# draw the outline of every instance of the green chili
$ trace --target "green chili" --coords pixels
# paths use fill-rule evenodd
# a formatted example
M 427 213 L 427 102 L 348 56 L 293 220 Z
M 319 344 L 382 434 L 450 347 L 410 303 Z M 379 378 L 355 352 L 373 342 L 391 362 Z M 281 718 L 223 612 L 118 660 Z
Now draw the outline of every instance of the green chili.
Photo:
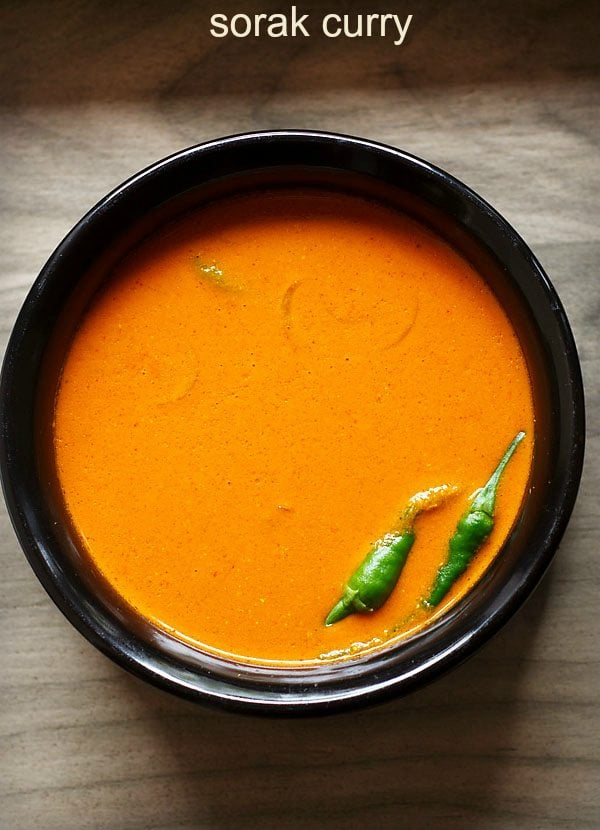
M 225 279 L 223 270 L 215 264 L 207 264 L 202 261 L 198 253 L 194 258 L 194 264 L 197 272 L 211 279 L 215 283 L 221 286 L 225 286 Z
M 370 613 L 381 607 L 389 597 L 399 578 L 411 548 L 415 540 L 414 521 L 421 511 L 436 507 L 458 489 L 450 485 L 442 485 L 416 494 L 409 501 L 396 527 L 377 542 L 346 584 L 342 596 L 329 613 L 324 623 L 328 627 L 353 613 Z
M 438 570 L 431 592 L 425 604 L 432 607 L 437 606 L 445 596 L 459 576 L 464 572 L 476 553 L 490 534 L 494 525 L 495 502 L 500 479 L 504 470 L 520 442 L 525 436 L 525 432 L 521 431 L 515 436 L 489 480 L 484 487 L 476 491 L 467 510 L 460 519 L 453 535 L 450 539 L 446 561 Z

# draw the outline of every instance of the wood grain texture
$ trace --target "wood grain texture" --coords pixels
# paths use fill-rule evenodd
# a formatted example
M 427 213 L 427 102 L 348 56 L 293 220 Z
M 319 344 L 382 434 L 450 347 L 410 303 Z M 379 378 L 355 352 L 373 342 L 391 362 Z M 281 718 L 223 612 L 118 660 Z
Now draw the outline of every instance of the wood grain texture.
M 261 3 L 169 4 L 153 0 L 129 3 L 25 0 L 0 5 L 0 333 L 3 347 L 19 307 L 43 262 L 70 227 L 105 192 L 153 160 L 207 138 L 250 129 L 284 127 L 331 129 L 386 141 L 440 164 L 482 194 L 518 228 L 546 268 L 566 307 L 580 351 L 587 391 L 588 431 L 585 473 L 574 515 L 553 566 L 527 605 L 477 656 L 427 689 L 376 708 L 321 720 L 269 721 L 215 712 L 169 697 L 126 675 L 96 651 L 62 618 L 34 577 L 20 551 L 4 508 L 1 513 L 0 827 L 4 830 L 72 830 L 318 828 L 397 827 L 500 830 L 600 828 L 600 618 L 598 614 L 600 529 L 600 275 L 600 93 L 598 4 L 581 0 L 473 4 L 463 0 L 419 2 L 405 46 L 379 41 L 275 40 L 213 40 L 208 34 L 209 11 L 267 11 L 282 7 L 272 0 Z M 316 15 L 330 10 L 366 11 L 365 3 L 297 4 Z M 370 2 L 368 11 L 388 11 Z

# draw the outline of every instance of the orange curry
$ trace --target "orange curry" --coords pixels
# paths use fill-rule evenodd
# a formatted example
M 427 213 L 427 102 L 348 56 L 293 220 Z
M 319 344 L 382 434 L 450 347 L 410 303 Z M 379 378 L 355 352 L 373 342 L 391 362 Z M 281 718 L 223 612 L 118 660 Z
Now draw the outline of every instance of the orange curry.
M 527 367 L 510 321 L 484 280 L 444 241 L 409 217 L 357 196 L 308 188 L 247 193 L 199 208 L 141 244 L 122 260 L 83 318 L 66 356 L 56 399 L 53 447 L 62 496 L 85 553 L 114 589 L 143 616 L 181 640 L 204 649 L 257 661 L 303 661 L 339 657 L 417 631 L 449 608 L 486 570 L 514 523 L 527 487 L 533 447 L 533 406 Z M 459 493 L 415 522 L 417 538 L 395 591 L 379 612 L 351 616 L 328 628 L 323 622 L 345 582 L 376 540 L 391 529 L 411 494 L 444 483 L 458 485 Z M 493 533 L 435 613 L 422 607 L 456 524 L 474 490 L 486 482 L 510 440 L 522 428 L 528 435 L 502 477 Z

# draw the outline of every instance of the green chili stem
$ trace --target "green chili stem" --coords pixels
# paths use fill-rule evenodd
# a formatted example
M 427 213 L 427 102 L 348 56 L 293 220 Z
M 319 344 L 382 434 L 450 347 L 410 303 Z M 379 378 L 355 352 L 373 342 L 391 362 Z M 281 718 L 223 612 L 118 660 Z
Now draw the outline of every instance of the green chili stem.
M 500 479 L 506 467 L 519 444 L 525 436 L 525 431 L 520 431 L 515 437 L 507 449 L 495 470 L 485 486 L 476 493 L 471 503 L 470 511 L 480 511 L 486 513 L 490 516 L 494 515 L 496 497 Z
M 403 533 L 412 530 L 414 522 L 418 515 L 422 512 L 426 510 L 432 509 L 438 506 L 449 497 L 458 491 L 458 487 L 452 485 L 444 484 L 417 493 L 410 498 L 402 514 L 398 523 L 394 528 L 394 532 Z

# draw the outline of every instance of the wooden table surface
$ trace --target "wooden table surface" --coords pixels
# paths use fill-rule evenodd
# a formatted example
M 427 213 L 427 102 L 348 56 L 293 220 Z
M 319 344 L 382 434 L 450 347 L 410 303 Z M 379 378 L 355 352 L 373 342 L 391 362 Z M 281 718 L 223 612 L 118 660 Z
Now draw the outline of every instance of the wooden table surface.
M 396 48 L 389 39 L 328 40 L 315 31 L 310 38 L 216 40 L 209 35 L 209 9 L 202 3 L 26 1 L 0 4 L 0 327 L 3 346 L 21 303 L 44 261 L 69 228 L 96 200 L 132 173 L 164 155 L 208 138 L 258 128 L 304 127 L 352 133 L 394 144 L 440 165 L 477 190 L 516 226 L 544 265 L 565 304 L 579 348 L 586 386 L 588 413 L 587 459 L 577 506 L 555 562 L 532 598 L 499 635 L 467 663 L 419 693 L 372 709 L 318 720 L 265 720 L 214 711 L 173 698 L 129 676 L 92 648 L 65 620 L 40 587 L 19 548 L 3 505 L 1 511 L 0 827 L 4 830 L 102 830 L 210 828 L 481 828 L 491 830 L 600 827 L 600 615 L 598 608 L 600 561 L 600 376 L 600 161 L 599 4 L 591 2 L 426 2 L 401 7 L 414 15 L 405 44 Z M 375 3 L 298 4 L 317 21 L 324 11 L 388 11 Z M 274 11 L 276 2 L 221 3 L 210 11 Z

